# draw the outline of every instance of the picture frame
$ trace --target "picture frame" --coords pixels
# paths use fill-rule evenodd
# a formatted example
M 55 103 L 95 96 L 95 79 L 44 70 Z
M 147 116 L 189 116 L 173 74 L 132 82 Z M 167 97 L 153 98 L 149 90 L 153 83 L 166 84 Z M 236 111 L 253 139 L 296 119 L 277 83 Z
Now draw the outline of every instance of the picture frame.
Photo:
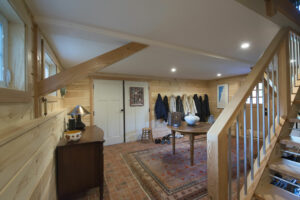
M 140 106 L 144 106 L 144 88 L 142 87 L 132 87 L 128 88 L 130 89 L 130 105 L 131 107 Z
M 228 84 L 219 84 L 221 85 L 217 85 L 217 108 L 226 108 L 224 107 L 228 104 L 229 100 L 229 95 Z

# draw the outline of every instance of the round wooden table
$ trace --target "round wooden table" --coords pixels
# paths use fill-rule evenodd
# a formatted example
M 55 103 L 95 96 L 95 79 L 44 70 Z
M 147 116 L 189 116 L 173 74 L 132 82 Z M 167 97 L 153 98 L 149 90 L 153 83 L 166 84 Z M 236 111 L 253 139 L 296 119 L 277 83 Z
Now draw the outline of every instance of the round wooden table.
M 171 130 L 173 138 L 172 141 L 173 154 L 175 154 L 175 133 L 178 132 L 184 135 L 189 135 L 190 143 L 190 163 L 193 167 L 194 163 L 194 138 L 196 137 L 194 136 L 207 134 L 208 131 L 212 125 L 206 122 L 197 122 L 196 125 L 192 126 L 187 125 L 187 123 L 186 122 L 182 122 L 181 126 L 178 127 L 168 126 Z

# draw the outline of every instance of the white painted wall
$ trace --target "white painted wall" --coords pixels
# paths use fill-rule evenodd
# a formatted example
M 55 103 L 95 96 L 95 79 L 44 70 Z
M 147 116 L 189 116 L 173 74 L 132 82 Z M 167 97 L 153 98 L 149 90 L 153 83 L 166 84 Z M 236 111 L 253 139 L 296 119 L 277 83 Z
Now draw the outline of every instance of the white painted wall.
M 142 130 L 142 128 L 147 127 L 149 127 L 149 96 L 148 83 L 146 82 L 141 82 L 125 81 L 125 122 L 126 142 L 136 141 L 137 140 L 141 138 Z M 130 105 L 130 95 L 129 88 L 132 87 L 144 87 L 144 106 L 132 107 Z

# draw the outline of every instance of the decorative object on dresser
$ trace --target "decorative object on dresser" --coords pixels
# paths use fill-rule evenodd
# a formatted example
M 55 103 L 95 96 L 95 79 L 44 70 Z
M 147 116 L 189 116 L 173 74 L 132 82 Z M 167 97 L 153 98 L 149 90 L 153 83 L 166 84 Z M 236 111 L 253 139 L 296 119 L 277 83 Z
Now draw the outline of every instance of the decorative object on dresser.
M 76 129 L 81 130 L 83 130 L 85 128 L 85 124 L 81 121 L 81 117 L 86 115 L 89 114 L 90 114 L 90 112 L 86 110 L 83 106 L 79 105 L 77 105 L 72 111 L 68 113 L 72 118 L 76 117 Z
M 104 140 L 103 138 L 104 134 L 102 130 L 96 126 L 86 127 L 86 128 L 82 133 L 81 139 L 77 142 L 68 142 L 66 139 L 62 138 L 59 143 L 56 149 L 56 155 L 57 189 L 58 199 L 74 199 L 78 195 L 83 193 L 92 188 L 99 187 L 100 197 L 101 200 L 103 199 L 103 183 L 104 179 L 103 174 L 103 146 Z

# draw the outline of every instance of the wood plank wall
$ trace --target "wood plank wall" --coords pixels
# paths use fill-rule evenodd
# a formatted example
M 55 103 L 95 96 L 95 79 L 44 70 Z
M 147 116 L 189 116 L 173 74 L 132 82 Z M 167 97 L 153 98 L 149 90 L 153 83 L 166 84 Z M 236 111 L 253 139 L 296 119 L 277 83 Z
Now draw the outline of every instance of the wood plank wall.
M 11 199 L 22 200 L 27 199 L 48 200 L 52 200 L 56 199 L 55 185 L 54 156 L 54 149 L 59 138 L 62 134 L 64 123 L 65 114 L 62 110 L 62 101 L 60 100 L 48 104 L 48 116 L 34 119 L 34 104 L 33 97 L 29 103 L 1 103 L 0 106 L 0 193 L 0 199 L 6 200 Z M 32 97 L 34 96 L 33 65 L 34 65 L 33 58 L 33 22 L 30 14 L 23 0 L 9 0 L 25 23 L 27 32 L 26 37 L 27 59 L 27 90 Z
M 67 112 L 71 111 L 76 105 L 81 105 L 89 111 L 91 111 L 90 104 L 90 81 L 87 77 L 86 79 L 81 80 L 66 87 L 66 94 L 64 97 L 63 105 L 67 110 Z M 90 124 L 90 115 L 87 115 L 82 118 L 82 120 L 88 127 Z

